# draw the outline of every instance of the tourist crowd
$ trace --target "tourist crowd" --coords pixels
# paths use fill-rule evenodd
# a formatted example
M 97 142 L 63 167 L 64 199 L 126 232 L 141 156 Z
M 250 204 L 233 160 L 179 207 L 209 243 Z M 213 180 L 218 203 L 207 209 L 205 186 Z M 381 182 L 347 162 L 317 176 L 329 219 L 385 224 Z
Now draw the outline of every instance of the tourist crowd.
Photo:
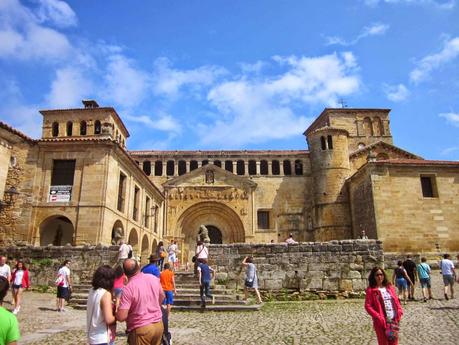
M 170 344 L 171 337 L 168 327 L 172 304 L 177 293 L 174 271 L 179 267 L 176 265 L 178 248 L 174 241 L 166 250 L 162 242 L 159 243 L 156 253 L 150 255 L 148 264 L 142 267 L 134 257 L 131 246 L 122 242 L 119 249 L 117 264 L 113 267 L 106 265 L 98 267 L 93 276 L 87 302 L 87 338 L 90 345 L 114 344 L 117 322 L 126 322 L 128 343 L 137 345 L 150 344 Z M 374 267 L 369 274 L 365 300 L 365 309 L 372 318 L 378 344 L 391 345 L 398 344 L 398 334 L 403 311 L 402 304 L 406 304 L 407 300 L 414 300 L 415 290 L 418 280 L 422 291 L 422 301 L 433 299 L 431 284 L 431 269 L 424 256 L 417 265 L 409 255 L 405 261 L 399 261 L 390 278 L 382 267 Z M 11 287 L 13 308 L 11 313 L 0 305 L 0 344 L 16 344 L 19 338 L 19 329 L 15 314 L 20 313 L 23 290 L 30 287 L 29 273 L 23 261 L 17 260 L 12 271 L 4 256 L 0 256 L 0 304 Z M 203 242 L 198 240 L 194 258 L 196 276 L 200 284 L 201 306 L 205 308 L 207 299 L 216 302 L 211 292 L 211 282 L 215 275 L 215 270 L 208 265 L 209 250 Z M 65 312 L 64 303 L 70 296 L 72 284 L 71 273 L 71 261 L 65 260 L 59 268 L 55 282 L 57 289 L 56 308 L 58 312 Z M 449 254 L 445 254 L 439 263 L 444 285 L 444 299 L 454 298 L 454 284 L 457 279 L 454 265 Z M 262 301 L 258 286 L 257 270 L 251 257 L 245 257 L 241 265 L 247 270 L 244 288 L 245 300 L 249 289 L 253 289 L 260 304 Z

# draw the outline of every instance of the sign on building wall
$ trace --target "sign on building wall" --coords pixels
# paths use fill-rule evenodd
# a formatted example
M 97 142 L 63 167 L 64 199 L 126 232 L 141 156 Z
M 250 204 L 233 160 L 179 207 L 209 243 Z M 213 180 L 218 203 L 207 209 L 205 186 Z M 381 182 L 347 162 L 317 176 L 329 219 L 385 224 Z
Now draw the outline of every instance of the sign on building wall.
M 57 186 L 51 186 L 50 189 L 49 198 L 49 202 L 69 202 L 71 198 L 72 186 L 73 185 L 59 185 Z

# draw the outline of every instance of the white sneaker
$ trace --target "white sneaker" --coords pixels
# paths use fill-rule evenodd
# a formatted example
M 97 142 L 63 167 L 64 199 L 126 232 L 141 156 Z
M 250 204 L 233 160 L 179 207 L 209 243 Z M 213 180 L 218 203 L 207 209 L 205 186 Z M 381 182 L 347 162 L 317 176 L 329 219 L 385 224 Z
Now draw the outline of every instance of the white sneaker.
M 12 313 L 15 315 L 18 313 L 18 310 L 15 308 Z

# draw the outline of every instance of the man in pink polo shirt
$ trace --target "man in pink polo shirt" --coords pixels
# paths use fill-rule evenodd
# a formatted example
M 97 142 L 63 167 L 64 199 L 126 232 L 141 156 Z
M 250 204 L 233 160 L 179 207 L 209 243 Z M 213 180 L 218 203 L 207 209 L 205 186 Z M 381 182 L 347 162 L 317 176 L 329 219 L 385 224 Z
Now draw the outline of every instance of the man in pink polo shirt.
M 140 272 L 138 262 L 132 259 L 126 259 L 123 264 L 124 271 L 128 279 L 127 285 L 123 288 L 123 292 L 118 310 L 116 314 L 116 319 L 121 322 L 126 321 L 128 334 L 128 345 L 160 345 L 163 329 L 161 305 L 165 297 L 159 279 L 152 275 Z

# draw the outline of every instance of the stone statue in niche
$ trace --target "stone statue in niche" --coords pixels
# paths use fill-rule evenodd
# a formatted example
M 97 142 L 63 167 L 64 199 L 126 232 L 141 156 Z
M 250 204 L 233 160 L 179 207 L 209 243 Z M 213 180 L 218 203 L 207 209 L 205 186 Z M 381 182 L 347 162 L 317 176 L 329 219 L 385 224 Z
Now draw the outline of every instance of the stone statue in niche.
M 212 170 L 207 170 L 205 174 L 205 180 L 207 184 L 213 184 L 214 182 L 214 171 Z
M 121 240 L 123 237 L 123 229 L 119 227 L 118 227 L 113 230 L 112 238 L 112 242 L 111 240 L 112 245 L 119 245 Z
M 205 225 L 200 225 L 199 231 L 198 232 L 197 241 L 201 241 L 205 243 L 205 244 L 209 244 L 210 243 L 210 239 L 208 235 L 208 230 Z

